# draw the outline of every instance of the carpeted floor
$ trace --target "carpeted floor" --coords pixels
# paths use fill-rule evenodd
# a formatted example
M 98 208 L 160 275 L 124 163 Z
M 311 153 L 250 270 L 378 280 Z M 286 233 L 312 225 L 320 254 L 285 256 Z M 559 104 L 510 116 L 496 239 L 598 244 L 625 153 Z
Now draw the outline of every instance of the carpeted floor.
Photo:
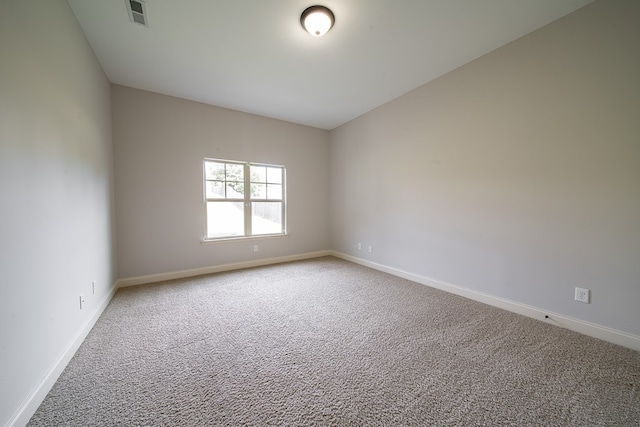
M 640 353 L 330 257 L 120 289 L 28 425 L 33 426 L 185 425 L 190 426 L 240 425 L 267 425 L 564 426 L 640 426 Z

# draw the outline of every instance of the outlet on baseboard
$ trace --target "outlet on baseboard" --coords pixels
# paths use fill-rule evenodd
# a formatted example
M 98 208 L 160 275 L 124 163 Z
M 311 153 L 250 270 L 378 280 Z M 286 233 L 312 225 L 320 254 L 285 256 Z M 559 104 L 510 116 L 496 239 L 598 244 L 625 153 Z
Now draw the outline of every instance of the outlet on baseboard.
M 577 287 L 575 289 L 575 300 L 584 303 L 589 304 L 590 302 L 590 291 L 591 290 Z

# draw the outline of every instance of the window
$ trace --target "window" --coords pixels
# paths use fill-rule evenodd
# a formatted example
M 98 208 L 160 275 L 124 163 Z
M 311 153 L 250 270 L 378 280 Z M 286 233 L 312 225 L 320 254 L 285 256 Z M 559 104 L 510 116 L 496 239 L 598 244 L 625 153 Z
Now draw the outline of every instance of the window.
M 211 159 L 204 159 L 204 190 L 206 210 L 206 227 L 205 240 L 229 238 L 285 234 L 285 166 L 259 164 Z

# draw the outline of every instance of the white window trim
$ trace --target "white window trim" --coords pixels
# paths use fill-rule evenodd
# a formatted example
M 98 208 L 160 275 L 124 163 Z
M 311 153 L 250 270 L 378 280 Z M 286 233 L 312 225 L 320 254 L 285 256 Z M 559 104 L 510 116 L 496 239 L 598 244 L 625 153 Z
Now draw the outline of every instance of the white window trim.
M 282 234 L 270 234 L 266 235 L 246 236 L 230 237 L 212 238 L 203 238 L 201 241 L 201 245 L 205 245 L 227 243 L 242 241 L 247 241 L 264 240 L 286 238 L 290 236 L 290 233 L 286 232 Z
M 282 165 L 232 160 L 213 158 L 204 158 L 202 162 L 203 190 L 204 226 L 204 234 L 200 244 L 205 245 L 219 243 L 253 240 L 259 240 L 289 237 L 287 219 L 288 219 L 287 210 L 287 202 L 286 198 L 287 192 L 287 186 L 286 167 Z M 250 166 L 272 167 L 281 168 L 283 173 L 282 180 L 282 198 L 278 201 L 282 201 L 282 225 L 283 231 L 279 233 L 251 235 L 251 215 L 246 215 L 244 220 L 249 222 L 245 225 L 245 229 L 249 234 L 241 236 L 228 236 L 211 238 L 207 237 L 208 232 L 207 209 L 207 202 L 212 200 L 207 199 L 206 194 L 206 169 L 205 165 L 207 161 L 235 164 L 246 166 L 245 171 L 244 182 L 250 184 Z M 244 200 L 245 208 L 251 209 L 251 205 L 252 201 L 249 195 L 249 201 Z M 259 202 L 264 200 L 254 200 Z

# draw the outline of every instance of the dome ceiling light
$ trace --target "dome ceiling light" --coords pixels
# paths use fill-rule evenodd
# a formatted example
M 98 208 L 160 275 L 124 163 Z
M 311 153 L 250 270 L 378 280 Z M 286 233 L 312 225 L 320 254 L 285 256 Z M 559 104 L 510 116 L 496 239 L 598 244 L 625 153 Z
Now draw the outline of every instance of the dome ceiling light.
M 327 33 L 333 26 L 335 21 L 335 17 L 331 10 L 326 7 L 318 5 L 313 5 L 304 10 L 300 18 L 301 25 L 308 33 L 315 37 L 320 37 Z

